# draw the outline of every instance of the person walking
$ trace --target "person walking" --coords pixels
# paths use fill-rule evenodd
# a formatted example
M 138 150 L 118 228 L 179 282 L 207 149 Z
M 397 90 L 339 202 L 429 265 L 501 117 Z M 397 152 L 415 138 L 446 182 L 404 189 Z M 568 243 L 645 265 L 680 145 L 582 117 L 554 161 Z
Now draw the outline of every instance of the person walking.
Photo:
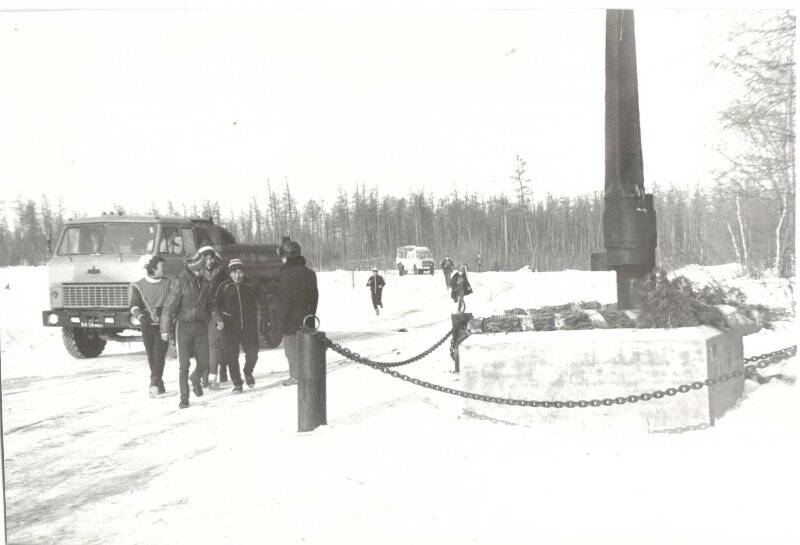
M 150 377 L 149 396 L 154 397 L 165 392 L 163 375 L 166 354 L 169 344 L 168 340 L 162 339 L 159 333 L 161 314 L 169 291 L 169 281 L 163 277 L 163 267 L 164 259 L 159 256 L 143 255 L 138 262 L 144 273 L 143 278 L 133 283 L 130 292 L 130 311 L 132 316 L 139 321 L 150 370 Z
M 282 265 L 279 282 L 278 297 L 275 322 L 277 330 L 281 332 L 285 355 L 289 365 L 289 378 L 283 381 L 284 387 L 297 384 L 297 371 L 299 363 L 299 350 L 297 333 L 305 317 L 316 313 L 318 298 L 317 278 L 315 272 L 306 266 L 306 260 L 301 254 L 301 246 L 295 241 L 289 241 L 282 246 L 286 262 Z
M 440 267 L 444 273 L 446 287 L 449 287 L 450 279 L 452 275 L 454 263 L 447 254 L 444 259 L 440 263 Z
M 201 378 L 201 385 L 212 390 L 218 390 L 220 382 L 227 382 L 226 368 L 223 356 L 223 333 L 212 319 L 208 321 L 208 338 L 209 364 L 205 373 Z M 218 252 L 212 246 L 203 246 L 197 251 L 206 255 L 204 265 L 201 270 L 203 277 L 209 282 L 212 295 L 216 293 L 219 287 L 228 277 L 228 273 Z
M 450 281 L 451 293 L 452 300 L 457 303 L 458 313 L 463 313 L 465 310 L 465 306 L 464 297 L 472 293 L 472 288 L 467 278 L 466 269 L 466 265 L 462 263 L 452 277 Z
M 385 282 L 383 278 L 378 272 L 378 268 L 374 267 L 372 269 L 372 274 L 366 284 L 370 289 L 371 299 L 376 315 L 379 315 L 379 307 L 383 309 L 382 300 L 382 291 L 385 285 Z
M 162 340 L 168 341 L 169 335 L 169 325 L 166 316 L 175 317 L 175 333 L 179 364 L 179 383 L 180 399 L 179 408 L 189 408 L 189 380 L 196 396 L 203 396 L 203 391 L 200 380 L 204 375 L 209 364 L 208 321 L 212 319 L 218 329 L 223 329 L 224 324 L 216 308 L 209 281 L 204 277 L 202 270 L 209 255 L 208 247 L 202 247 L 186 264 L 183 270 L 170 284 L 168 295 L 163 308 L 160 328 Z M 191 356 L 194 356 L 196 363 L 195 370 L 189 374 Z
M 239 359 L 240 346 L 245 354 L 244 379 L 249 388 L 256 386 L 253 373 L 258 357 L 259 342 L 257 332 L 257 320 L 258 298 L 256 288 L 247 280 L 243 263 L 238 259 L 231 259 L 228 265 L 229 278 L 220 284 L 216 293 L 216 304 L 225 324 L 223 331 L 224 361 L 230 371 L 230 378 L 234 385 L 233 393 L 242 393 L 242 377 L 240 372 Z

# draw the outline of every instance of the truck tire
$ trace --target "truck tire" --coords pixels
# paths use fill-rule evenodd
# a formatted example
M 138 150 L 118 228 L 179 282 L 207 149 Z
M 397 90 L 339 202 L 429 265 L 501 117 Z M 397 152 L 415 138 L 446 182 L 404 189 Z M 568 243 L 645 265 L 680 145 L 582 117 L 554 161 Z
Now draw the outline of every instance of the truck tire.
M 398 263 L 398 272 L 399 276 L 403 276 L 405 273 L 405 269 L 401 262 L 399 265 Z
M 274 328 L 274 322 L 271 318 L 268 306 L 262 300 L 259 304 L 257 315 L 257 324 L 259 343 L 262 347 L 273 348 L 278 347 L 282 341 L 282 335 Z
M 85 331 L 79 328 L 62 328 L 62 341 L 68 353 L 77 359 L 92 358 L 99 356 L 103 351 L 107 342 L 99 337 L 87 335 Z
M 413 265 L 413 274 L 418 276 L 419 272 L 416 265 Z

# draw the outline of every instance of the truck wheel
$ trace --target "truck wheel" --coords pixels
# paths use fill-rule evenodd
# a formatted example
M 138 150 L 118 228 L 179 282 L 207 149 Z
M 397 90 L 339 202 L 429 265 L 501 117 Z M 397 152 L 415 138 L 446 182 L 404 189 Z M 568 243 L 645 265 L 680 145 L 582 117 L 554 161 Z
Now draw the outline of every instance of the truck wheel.
M 415 264 L 413 267 L 413 274 L 418 276 L 419 272 Z
M 398 272 L 399 276 L 403 276 L 405 274 L 405 270 L 402 264 L 398 264 Z
M 68 353 L 74 357 L 80 359 L 97 357 L 102 353 L 106 344 L 106 341 L 95 336 L 89 336 L 82 329 L 76 328 L 72 329 L 68 328 L 62 328 L 62 337 L 63 343 Z
M 260 345 L 269 348 L 276 348 L 282 343 L 282 335 L 274 328 L 274 322 L 271 318 L 268 309 L 264 303 L 260 303 L 257 313 L 257 325 L 259 341 Z

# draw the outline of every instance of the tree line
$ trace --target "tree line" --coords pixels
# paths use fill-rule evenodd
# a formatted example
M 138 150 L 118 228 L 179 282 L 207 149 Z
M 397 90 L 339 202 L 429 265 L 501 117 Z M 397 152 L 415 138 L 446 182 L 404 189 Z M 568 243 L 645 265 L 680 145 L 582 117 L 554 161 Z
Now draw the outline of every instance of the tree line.
M 148 210 L 137 211 L 115 206 L 116 213 L 209 217 L 230 230 L 240 243 L 277 243 L 284 234 L 299 242 L 308 261 L 316 270 L 393 268 L 396 248 L 405 245 L 428 246 L 438 261 L 446 254 L 475 271 L 480 258 L 483 270 L 515 270 L 525 266 L 542 272 L 570 269 L 589 270 L 591 253 L 604 251 L 602 229 L 603 198 L 601 193 L 571 197 L 548 196 L 535 204 L 521 191 L 513 201 L 504 195 L 482 198 L 475 194 L 452 194 L 440 199 L 422 191 L 400 197 L 380 194 L 376 188 L 356 187 L 350 194 L 341 188 L 335 202 L 327 206 L 314 199 L 298 205 L 287 183 L 281 194 L 268 187 L 265 198 L 253 197 L 242 209 L 223 212 L 217 202 L 208 200 L 176 208 L 170 201 L 162 211 L 153 204 Z M 712 265 L 738 261 L 754 273 L 775 266 L 776 250 L 782 251 L 780 274 L 794 275 L 795 252 L 793 206 L 788 216 L 781 202 L 720 191 L 655 186 L 653 190 L 658 232 L 657 266 L 668 271 L 689 264 Z M 40 202 L 17 200 L 11 223 L 0 217 L 0 266 L 44 264 L 48 258 L 48 238 L 55 246 L 66 215 L 62 204 L 53 207 L 44 195 Z M 775 228 L 781 224 L 782 244 L 775 244 Z

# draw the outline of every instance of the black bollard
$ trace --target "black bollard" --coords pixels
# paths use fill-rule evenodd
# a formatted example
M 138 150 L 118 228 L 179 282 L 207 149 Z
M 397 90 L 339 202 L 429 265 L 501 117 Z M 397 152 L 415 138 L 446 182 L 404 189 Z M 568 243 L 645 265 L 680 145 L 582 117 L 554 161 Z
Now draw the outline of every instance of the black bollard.
M 305 432 L 312 431 L 321 425 L 327 424 L 326 405 L 326 349 L 313 330 L 304 328 L 298 331 L 299 364 L 298 369 L 298 432 Z
M 460 373 L 460 362 L 458 348 L 460 343 L 468 337 L 467 326 L 473 317 L 472 313 L 461 313 L 457 314 L 452 314 L 451 316 L 453 331 L 451 342 L 450 355 L 454 362 L 454 373 Z

